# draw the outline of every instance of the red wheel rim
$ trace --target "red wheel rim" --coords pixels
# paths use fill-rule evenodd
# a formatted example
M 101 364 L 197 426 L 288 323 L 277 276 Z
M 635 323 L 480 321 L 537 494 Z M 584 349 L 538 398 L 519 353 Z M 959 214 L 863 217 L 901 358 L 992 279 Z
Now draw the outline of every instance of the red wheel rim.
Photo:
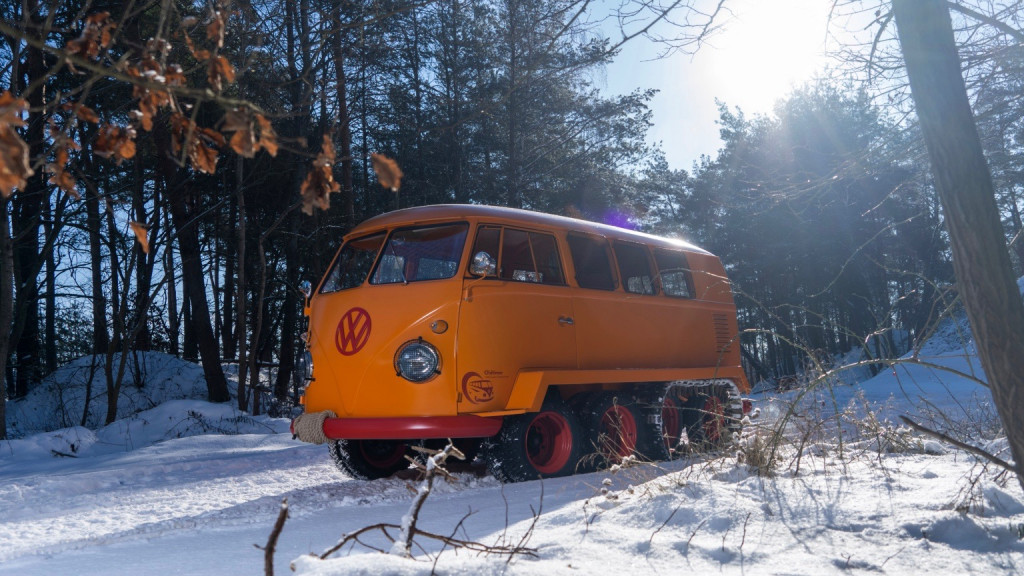
M 681 419 L 679 411 L 675 401 L 671 398 L 666 398 L 663 405 L 662 412 L 662 432 L 666 445 L 670 450 L 676 447 L 680 439 L 681 425 Z
M 709 397 L 705 402 L 703 409 L 705 413 L 703 421 L 703 427 L 706 440 L 713 443 L 719 442 L 722 438 L 725 427 L 724 403 L 718 397 Z
M 401 442 L 379 441 L 361 441 L 359 444 L 359 451 L 366 463 L 371 466 L 380 469 L 387 469 L 396 465 L 402 460 L 406 451 L 406 445 Z
M 602 451 L 608 456 L 622 458 L 631 455 L 635 450 L 637 439 L 637 424 L 631 412 L 619 405 L 613 405 L 604 412 L 601 419 L 600 432 L 604 439 L 602 443 Z
M 543 412 L 538 414 L 530 424 L 525 438 L 526 450 L 526 455 L 531 465 L 539 472 L 543 474 L 554 474 L 560 471 L 568 462 L 572 449 L 572 432 L 568 422 L 563 415 L 553 412 Z

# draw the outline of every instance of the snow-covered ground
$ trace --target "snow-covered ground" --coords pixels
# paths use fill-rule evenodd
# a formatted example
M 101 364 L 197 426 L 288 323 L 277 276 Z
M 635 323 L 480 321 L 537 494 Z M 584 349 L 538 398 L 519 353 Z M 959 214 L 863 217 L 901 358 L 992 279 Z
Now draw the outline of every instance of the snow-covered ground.
M 808 395 L 799 391 L 755 397 L 762 428 L 786 420 L 788 433 L 771 477 L 760 477 L 749 464 L 764 452 L 750 446 L 768 431 L 751 425 L 745 454 L 733 453 L 504 486 L 477 470 L 458 472 L 456 484 L 437 483 L 421 514 L 420 529 L 494 546 L 520 544 L 531 551 L 512 558 L 451 550 L 426 539 L 415 539 L 414 560 L 383 554 L 391 542 L 372 532 L 323 561 L 315 558 L 346 534 L 378 523 L 401 524 L 413 498 L 413 482 L 397 478 L 368 482 L 349 479 L 334 468 L 324 448 L 291 440 L 287 420 L 248 416 L 231 408 L 190 399 L 205 389 L 199 369 L 161 355 L 143 355 L 144 387 L 124 386 L 132 409 L 111 426 L 66 427 L 81 422 L 82 398 L 69 371 L 42 385 L 50 389 L 9 405 L 15 439 L 0 444 L 0 575 L 262 574 L 263 550 L 284 497 L 291 513 L 275 550 L 275 573 L 324 574 L 669 574 L 692 573 L 759 574 L 1024 574 L 1024 496 L 1016 480 L 966 454 L 911 434 L 894 423 L 900 414 L 958 433 L 1008 459 L 985 389 L 967 376 L 982 375 L 962 323 L 950 322 L 918 352 L 917 361 L 952 367 L 959 375 L 918 363 L 903 363 L 857 385 L 823 386 Z M 87 360 L 67 370 L 88 370 Z M 49 399 L 59 390 L 59 405 Z

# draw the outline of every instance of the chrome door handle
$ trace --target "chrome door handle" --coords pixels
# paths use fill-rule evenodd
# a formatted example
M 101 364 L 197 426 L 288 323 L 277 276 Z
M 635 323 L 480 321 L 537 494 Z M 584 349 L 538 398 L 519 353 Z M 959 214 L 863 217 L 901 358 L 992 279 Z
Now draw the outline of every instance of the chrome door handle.
M 558 322 L 562 325 L 568 326 L 572 326 L 574 325 L 574 321 L 572 317 L 564 316 L 560 316 L 558 320 Z

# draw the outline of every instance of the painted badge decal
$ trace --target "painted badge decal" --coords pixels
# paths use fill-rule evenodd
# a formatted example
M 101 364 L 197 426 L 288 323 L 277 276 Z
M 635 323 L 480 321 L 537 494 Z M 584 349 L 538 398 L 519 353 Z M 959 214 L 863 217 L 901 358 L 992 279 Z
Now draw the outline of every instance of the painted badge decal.
M 342 317 L 337 327 L 335 338 L 337 350 L 343 355 L 350 356 L 356 354 L 364 347 L 369 338 L 371 330 L 371 319 L 366 309 L 355 307 L 347 311 Z
M 469 372 L 462 378 L 462 389 L 464 397 L 471 403 L 478 404 L 488 402 L 494 398 L 494 392 L 493 383 L 489 380 L 485 379 L 475 372 Z

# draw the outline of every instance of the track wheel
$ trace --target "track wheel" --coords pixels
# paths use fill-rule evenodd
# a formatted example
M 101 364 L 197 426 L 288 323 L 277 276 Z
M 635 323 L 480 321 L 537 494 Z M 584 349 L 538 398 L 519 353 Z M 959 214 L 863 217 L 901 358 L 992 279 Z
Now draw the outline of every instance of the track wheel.
M 691 449 L 699 451 L 722 448 L 727 444 L 731 435 L 726 420 L 726 400 L 718 394 L 706 394 L 702 393 L 693 395 L 688 401 L 686 407 L 695 417 L 688 419 L 687 434 L 690 441 Z
M 408 446 L 404 441 L 386 440 L 336 440 L 328 443 L 329 451 L 335 463 L 340 470 L 357 479 L 370 480 L 387 477 L 401 470 L 408 468 L 409 463 L 404 457 L 408 450 Z
M 677 452 L 677 448 L 681 439 L 683 425 L 682 404 L 677 397 L 671 395 L 667 395 L 662 406 L 662 436 L 670 457 L 674 457 Z
M 501 482 L 515 482 L 568 475 L 574 473 L 580 458 L 583 438 L 579 424 L 575 416 L 560 399 L 548 399 L 544 404 L 540 412 L 523 414 L 506 418 L 498 434 L 484 444 L 483 456 L 491 473 Z
M 590 440 L 597 449 L 597 466 L 606 467 L 620 462 L 623 458 L 633 455 L 648 461 L 667 459 L 668 455 L 663 437 L 662 412 L 662 403 L 650 404 L 638 401 L 627 392 L 605 392 L 596 394 L 586 406 L 585 418 L 587 423 L 586 428 Z

